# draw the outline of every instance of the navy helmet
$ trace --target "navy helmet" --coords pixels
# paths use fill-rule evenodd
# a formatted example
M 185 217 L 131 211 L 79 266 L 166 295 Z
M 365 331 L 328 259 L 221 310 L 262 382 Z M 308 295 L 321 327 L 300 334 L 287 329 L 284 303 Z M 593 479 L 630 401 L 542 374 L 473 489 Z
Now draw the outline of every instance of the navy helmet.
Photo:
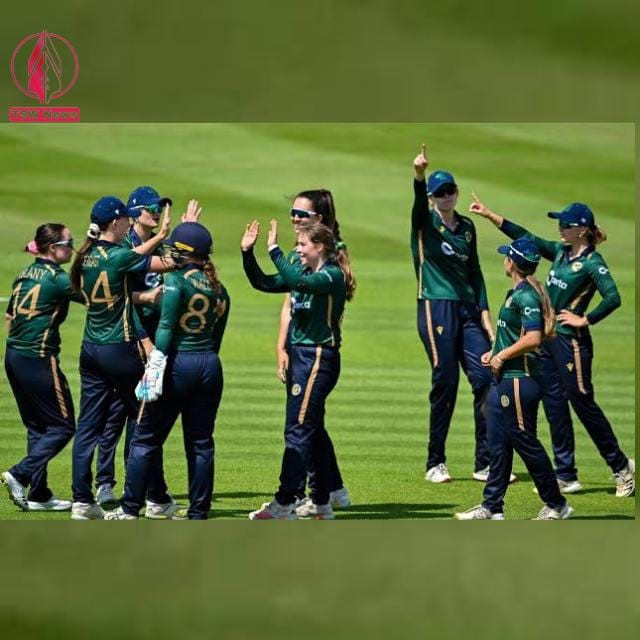
M 159 209 L 163 208 L 166 204 L 172 205 L 172 200 L 167 197 L 161 197 L 155 189 L 149 186 L 140 186 L 130 193 L 127 205 L 130 210 L 139 211 L 146 208 L 155 206 Z
M 108 223 L 121 217 L 138 217 L 141 211 L 130 211 L 126 205 L 118 198 L 114 196 L 104 196 L 97 201 L 93 206 L 91 213 L 91 222 L 101 225 Z
M 452 185 L 457 188 L 453 175 L 446 171 L 439 170 L 430 174 L 427 181 L 427 194 L 430 196 L 439 190 L 443 185 Z
M 507 256 L 520 266 L 529 267 L 535 266 L 539 263 L 541 256 L 536 243 L 532 240 L 526 237 L 522 237 L 515 240 L 510 245 L 502 245 L 497 249 L 498 253 L 502 254 Z
M 557 219 L 561 225 L 568 227 L 576 227 L 581 226 L 590 227 L 594 227 L 595 223 L 593 212 L 586 204 L 574 202 L 568 205 L 560 212 L 548 212 L 548 217 Z
M 178 225 L 173 231 L 168 241 L 169 245 L 177 250 L 205 258 L 211 253 L 213 242 L 212 237 L 208 230 L 202 225 L 196 222 L 186 222 Z

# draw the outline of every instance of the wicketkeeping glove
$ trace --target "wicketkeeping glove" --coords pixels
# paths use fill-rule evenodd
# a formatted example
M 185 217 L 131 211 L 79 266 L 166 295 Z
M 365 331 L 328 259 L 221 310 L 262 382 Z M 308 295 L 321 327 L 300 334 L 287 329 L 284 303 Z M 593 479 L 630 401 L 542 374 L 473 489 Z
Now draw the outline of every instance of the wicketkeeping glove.
M 157 349 L 153 349 L 150 355 L 142 378 L 136 387 L 135 392 L 137 399 L 147 402 L 152 402 L 158 399 L 162 395 L 163 387 L 163 379 L 167 361 L 167 356 Z

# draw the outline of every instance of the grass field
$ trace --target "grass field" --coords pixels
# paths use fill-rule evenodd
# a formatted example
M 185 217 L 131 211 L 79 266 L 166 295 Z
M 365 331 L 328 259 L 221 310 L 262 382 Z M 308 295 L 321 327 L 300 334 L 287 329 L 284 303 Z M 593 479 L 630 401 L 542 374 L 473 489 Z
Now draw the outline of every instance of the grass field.
M 551 238 L 557 232 L 544 213 L 578 199 L 590 204 L 610 238 L 602 249 L 622 294 L 623 306 L 593 331 L 596 355 L 594 380 L 597 396 L 628 455 L 635 451 L 634 125 L 156 125 L 0 126 L 0 209 L 3 231 L 0 241 L 0 295 L 8 296 L 12 278 L 29 258 L 19 251 L 42 221 L 64 221 L 79 240 L 85 234 L 90 206 L 100 195 L 114 193 L 123 198 L 137 185 L 150 184 L 174 198 L 176 219 L 189 198 L 197 197 L 205 208 L 203 221 L 214 234 L 214 260 L 234 302 L 221 354 L 225 375 L 225 391 L 216 426 L 216 482 L 212 518 L 241 518 L 271 495 L 276 486 L 283 444 L 284 389 L 275 376 L 274 344 L 281 298 L 252 291 L 242 271 L 238 244 L 244 223 L 255 217 L 265 221 L 274 216 L 281 220 L 281 244 L 291 241 L 285 197 L 303 188 L 323 186 L 333 189 L 344 238 L 349 246 L 359 284 L 356 299 L 347 309 L 343 326 L 343 374 L 328 403 L 328 425 L 354 505 L 337 519 L 449 519 L 454 511 L 479 503 L 482 485 L 471 480 L 473 439 L 471 395 L 463 380 L 448 442 L 448 463 L 455 482 L 441 487 L 424 481 L 430 370 L 415 327 L 415 281 L 408 247 L 412 160 L 420 142 L 426 141 L 433 168 L 451 169 L 461 185 L 460 211 L 466 209 L 473 188 L 492 208 Z M 571 499 L 577 518 L 633 519 L 635 500 L 616 500 L 611 475 L 580 424 L 576 423 L 577 460 L 584 491 Z M 0 468 L 5 470 L 24 453 L 25 433 L 4 374 L 0 390 Z M 505 238 L 483 220 L 477 220 L 480 253 L 494 318 L 507 285 L 495 247 Z M 64 326 L 61 365 L 72 386 L 77 410 L 79 385 L 77 361 L 85 311 L 74 306 Z M 534 516 L 541 504 L 518 457 L 514 469 L 522 480 L 508 491 L 505 517 L 522 520 Z M 186 498 L 186 466 L 178 424 L 165 447 L 165 471 L 170 489 L 179 500 Z M 70 445 L 50 465 L 50 484 L 59 497 L 70 496 Z M 0 519 L 32 520 L 67 519 L 69 514 L 23 514 L 1 495 Z M 548 444 L 548 429 L 541 412 L 540 433 Z M 118 455 L 118 478 L 123 479 L 122 461 Z

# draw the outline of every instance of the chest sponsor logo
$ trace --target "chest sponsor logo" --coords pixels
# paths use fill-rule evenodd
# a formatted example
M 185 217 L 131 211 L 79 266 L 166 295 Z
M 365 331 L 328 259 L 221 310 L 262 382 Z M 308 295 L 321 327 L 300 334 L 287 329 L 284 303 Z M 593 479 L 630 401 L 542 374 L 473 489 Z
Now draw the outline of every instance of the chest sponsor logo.
M 500 399 L 500 400 L 502 407 L 508 407 L 510 403 L 509 397 L 508 396 L 503 394 Z
M 502 319 L 498 319 L 497 323 L 499 327 L 504 328 L 508 327 L 507 326 L 507 323 L 503 320 Z
M 462 253 L 458 252 L 452 247 L 450 243 L 443 241 L 441 244 L 441 249 L 444 254 L 448 256 L 454 256 L 464 262 L 468 260 L 469 256 Z
M 541 312 L 539 308 L 531 308 L 527 306 L 523 309 L 525 316 L 529 316 L 532 314 Z
M 583 265 L 580 261 L 573 263 L 571 268 L 573 272 L 577 272 L 582 269 Z
M 292 388 L 291 392 L 293 396 L 299 396 L 301 392 L 301 386 L 297 383 L 293 385 Z
M 561 289 L 566 290 L 568 286 L 566 282 L 561 279 L 556 277 L 554 270 L 550 270 L 546 283 L 548 287 L 552 286 L 556 286 Z
M 299 310 L 306 309 L 310 309 L 311 307 L 311 301 L 307 300 L 308 301 L 303 301 L 301 302 L 297 300 L 292 298 L 292 307 L 294 311 Z

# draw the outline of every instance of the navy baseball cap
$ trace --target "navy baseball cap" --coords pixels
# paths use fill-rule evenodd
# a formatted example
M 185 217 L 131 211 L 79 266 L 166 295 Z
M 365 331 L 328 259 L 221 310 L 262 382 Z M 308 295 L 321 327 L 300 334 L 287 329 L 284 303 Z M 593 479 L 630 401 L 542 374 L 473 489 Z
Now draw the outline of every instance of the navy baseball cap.
M 517 264 L 523 266 L 530 266 L 539 264 L 541 256 L 536 244 L 532 239 L 522 237 L 515 240 L 509 245 L 502 245 L 497 249 L 498 253 L 508 256 Z
M 431 196 L 440 188 L 445 185 L 450 184 L 457 187 L 455 180 L 452 174 L 446 171 L 438 170 L 429 175 L 427 183 L 427 194 Z
M 122 217 L 138 217 L 141 211 L 130 211 L 126 205 L 118 198 L 114 196 L 104 196 L 97 201 L 93 206 L 91 213 L 91 221 L 100 225 L 107 223 Z
M 562 223 L 568 226 L 575 227 L 580 226 L 593 227 L 595 224 L 594 215 L 590 208 L 585 204 L 576 202 L 568 205 L 560 212 L 548 212 L 548 217 L 557 219 Z
M 211 252 L 213 242 L 212 237 L 208 230 L 202 225 L 196 222 L 186 222 L 178 225 L 173 231 L 169 239 L 169 244 L 178 249 L 204 257 L 208 256 Z
M 140 210 L 151 205 L 156 205 L 163 207 L 167 204 L 172 205 L 172 199 L 165 197 L 161 197 L 156 190 L 149 186 L 142 186 L 135 189 L 129 196 L 127 205 L 130 210 Z

